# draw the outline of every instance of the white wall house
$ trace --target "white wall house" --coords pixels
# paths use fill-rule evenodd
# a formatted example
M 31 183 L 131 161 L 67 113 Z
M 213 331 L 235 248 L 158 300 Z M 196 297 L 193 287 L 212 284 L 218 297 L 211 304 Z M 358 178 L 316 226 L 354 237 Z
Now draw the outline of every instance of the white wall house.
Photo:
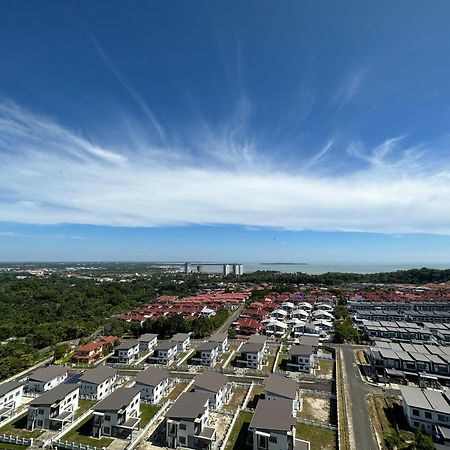
M 292 406 L 292 415 L 300 408 L 300 391 L 297 382 L 284 376 L 271 373 L 265 380 L 265 399 L 275 401 L 282 400 L 286 400 L 290 402 Z
M 293 416 L 290 402 L 283 400 L 259 400 L 254 414 L 249 427 L 249 431 L 252 436 L 252 450 L 310 450 L 310 445 L 308 441 L 296 439 L 296 420 Z
M 314 374 L 314 362 L 315 348 L 310 345 L 301 344 L 292 346 L 289 350 L 290 359 L 287 362 L 287 371 L 293 371 Z
M 13 381 L 0 384 L 0 420 L 11 415 L 15 409 L 19 407 L 22 403 L 23 389 L 23 383 Z
M 64 424 L 72 421 L 79 402 L 79 386 L 76 384 L 61 384 L 53 389 L 45 392 L 41 395 L 30 402 L 28 410 L 27 423 L 27 430 L 33 430 L 36 428 L 51 430 L 61 430 Z
M 129 340 L 125 340 L 119 345 L 115 347 L 114 351 L 114 355 L 110 358 L 115 362 L 123 364 L 129 364 L 139 357 L 139 342 L 130 338 Z
M 226 333 L 216 333 L 212 335 L 211 335 L 209 339 L 210 342 L 215 342 L 219 343 L 219 354 L 221 354 L 227 351 L 228 349 L 228 334 Z
M 431 390 L 408 386 L 399 386 L 401 393 L 400 398 L 401 398 L 403 409 L 409 425 L 413 428 L 417 427 L 426 433 L 430 434 L 437 433 L 442 435 L 445 434 L 445 428 L 450 428 L 450 393 L 446 391 Z
M 259 335 L 252 335 L 249 339 L 241 348 L 241 353 L 239 358 L 236 362 L 238 366 L 256 369 L 258 370 L 262 368 L 265 363 L 266 359 L 266 355 L 267 345 L 265 336 Z
M 197 375 L 194 380 L 194 388 L 195 392 L 203 392 L 209 394 L 209 406 L 211 410 L 219 410 L 223 404 L 228 402 L 231 394 L 231 387 L 227 377 L 219 372 L 206 371 L 201 374 Z
M 192 364 L 198 364 L 212 367 L 216 364 L 219 358 L 219 352 L 220 344 L 216 342 L 204 342 L 199 344 L 196 350 L 195 354 L 191 359 Z
M 142 353 L 149 353 L 153 352 L 155 347 L 156 347 L 158 340 L 158 336 L 155 334 L 151 334 L 147 333 L 149 334 L 144 334 L 138 339 L 139 345 L 139 351 Z
M 120 388 L 114 391 L 110 395 L 94 406 L 93 423 L 93 428 L 92 432 L 93 436 L 99 438 L 103 436 L 115 437 L 128 440 L 133 432 L 139 429 L 140 415 L 140 390 L 135 387 L 132 388 Z
M 190 349 L 190 334 L 188 333 L 176 333 L 171 339 L 171 341 L 176 342 L 178 347 L 178 353 L 185 352 Z
M 173 363 L 178 352 L 178 344 L 175 342 L 165 340 L 167 341 L 161 341 L 157 344 L 155 348 L 154 353 L 152 360 L 153 361 L 158 364 L 169 365 Z
M 116 370 L 107 366 L 97 366 L 96 368 L 88 370 L 80 377 L 80 397 L 82 398 L 100 400 L 107 396 L 115 389 L 117 381 L 117 374 Z
M 27 384 L 27 392 L 44 392 L 52 389 L 64 382 L 67 378 L 67 369 L 63 367 L 55 365 L 51 365 L 39 369 L 34 372 L 29 376 Z
M 137 375 L 135 387 L 140 388 L 141 398 L 143 400 L 152 403 L 159 403 L 162 397 L 164 397 L 168 392 L 170 387 L 169 378 L 169 373 L 167 370 L 157 367 L 150 366 L 145 370 L 141 372 Z
M 165 415 L 166 419 L 166 445 L 170 448 L 176 448 L 180 447 L 192 449 L 213 450 L 216 448 L 216 430 L 209 424 L 209 394 L 201 392 L 188 392 L 181 395 Z

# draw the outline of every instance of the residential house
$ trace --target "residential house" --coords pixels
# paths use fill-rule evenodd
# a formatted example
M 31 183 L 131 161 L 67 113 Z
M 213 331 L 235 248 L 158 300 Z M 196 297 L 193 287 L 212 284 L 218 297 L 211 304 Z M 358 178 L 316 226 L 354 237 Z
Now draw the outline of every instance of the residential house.
M 33 430 L 36 428 L 51 430 L 61 430 L 65 424 L 72 421 L 79 402 L 79 386 L 76 384 L 61 384 L 45 392 L 38 397 L 32 400 L 29 404 L 27 420 L 27 430 Z
M 11 415 L 15 409 L 21 405 L 23 393 L 23 383 L 14 381 L 4 383 L 0 384 L 0 420 Z
M 139 351 L 142 353 L 152 353 L 157 344 L 158 340 L 158 336 L 157 334 L 153 334 L 147 333 L 148 334 L 144 334 L 138 339 L 139 345 Z
M 180 447 L 198 450 L 212 450 L 216 448 L 216 432 L 215 428 L 209 425 L 209 393 L 205 392 L 187 392 L 180 396 L 165 415 L 166 419 L 166 445 L 170 448 L 176 448 Z
M 219 410 L 223 404 L 228 402 L 231 393 L 231 389 L 228 378 L 224 375 L 218 372 L 210 371 L 206 371 L 201 374 L 197 375 L 194 380 L 194 388 L 195 392 L 205 392 L 209 394 L 209 406 L 211 410 Z
M 93 426 L 92 433 L 94 437 L 98 438 L 105 436 L 127 439 L 132 435 L 132 432 L 139 429 L 140 415 L 140 389 L 136 387 L 130 388 L 124 388 L 122 387 L 114 391 L 107 397 L 93 407 L 94 412 L 93 417 Z
M 67 378 L 67 369 L 61 366 L 55 365 L 52 365 L 40 368 L 34 372 L 29 376 L 26 390 L 29 392 L 39 392 L 41 393 L 52 389 L 64 382 Z
M 97 366 L 96 368 L 88 370 L 80 377 L 80 397 L 82 398 L 100 400 L 111 394 L 111 393 L 115 388 L 117 380 L 117 374 L 116 370 L 108 366 Z
M 237 328 L 239 332 L 239 334 L 244 335 L 252 335 L 256 333 L 258 333 L 265 330 L 265 326 L 263 325 L 258 321 L 252 318 L 246 317 L 241 317 L 237 322 Z
M 166 340 L 158 342 L 155 348 L 153 358 L 152 356 L 151 360 L 158 364 L 169 365 L 173 363 L 178 352 L 178 343 L 171 341 Z
M 236 361 L 237 366 L 258 369 L 258 370 L 262 368 L 266 361 L 266 353 L 267 345 L 265 336 L 259 335 L 252 335 L 247 342 L 242 345 L 240 352 L 240 357 Z
M 217 362 L 219 358 L 219 353 L 220 343 L 207 341 L 202 343 L 197 346 L 195 355 L 191 359 L 192 364 L 196 364 L 213 367 Z
M 293 345 L 289 350 L 290 359 L 287 362 L 287 371 L 293 371 L 314 374 L 314 361 L 315 349 L 312 345 L 301 344 L 299 345 Z
M 405 416 L 411 428 L 419 428 L 426 433 L 431 434 L 435 434 L 444 436 L 448 434 L 450 426 L 450 395 L 448 391 L 431 390 L 408 386 L 404 386 L 400 385 L 399 388 L 401 392 L 400 396 Z
M 124 364 L 129 364 L 136 360 L 139 356 L 139 341 L 133 339 L 129 339 L 125 340 L 114 349 L 114 356 L 110 357 L 113 362 Z
M 170 384 L 169 381 L 169 373 L 167 370 L 157 367 L 151 366 L 138 374 L 136 378 L 136 382 L 135 386 L 140 389 L 141 399 L 155 404 L 160 402 L 161 398 L 165 396 L 168 392 Z
M 228 349 L 228 334 L 226 333 L 216 333 L 212 335 L 211 335 L 209 339 L 210 342 L 217 342 L 219 345 L 219 354 L 221 354 L 227 351 Z
M 272 373 L 265 380 L 265 400 L 287 400 L 291 402 L 292 406 L 292 414 L 295 415 L 295 412 L 300 408 L 300 392 L 298 384 L 294 380 L 281 375 L 279 375 Z
M 268 400 L 259 400 L 254 414 L 249 427 L 249 431 L 252 442 L 252 446 L 253 450 L 310 450 L 310 445 L 308 441 L 304 441 L 296 438 L 296 420 L 292 414 L 292 409 L 291 402 L 286 400 L 278 400 L 274 401 Z
M 114 336 L 107 336 L 97 341 L 78 346 L 75 354 L 72 358 L 72 362 L 76 363 L 80 363 L 91 364 L 104 356 L 106 351 L 108 347 L 112 347 L 118 338 Z
M 188 333 L 176 333 L 171 339 L 172 341 L 177 343 L 178 349 L 178 353 L 185 352 L 190 349 L 190 334 Z

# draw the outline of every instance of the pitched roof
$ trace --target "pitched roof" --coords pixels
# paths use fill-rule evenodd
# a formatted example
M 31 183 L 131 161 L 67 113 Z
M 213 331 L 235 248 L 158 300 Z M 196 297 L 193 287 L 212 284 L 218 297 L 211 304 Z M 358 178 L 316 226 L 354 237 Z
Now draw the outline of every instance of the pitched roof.
M 177 346 L 177 343 L 172 341 L 165 340 L 158 342 L 158 343 L 155 348 L 155 350 L 167 350 L 176 346 Z
M 133 339 L 126 339 L 128 340 L 124 340 L 121 344 L 114 348 L 117 350 L 126 350 L 138 345 L 138 341 Z
M 217 342 L 212 342 L 206 341 L 208 342 L 203 342 L 198 345 L 196 349 L 198 351 L 210 351 L 214 349 L 219 347 L 219 343 Z
M 200 416 L 205 412 L 205 406 L 209 401 L 209 394 L 201 392 L 186 392 L 179 397 L 166 414 L 166 418 L 183 419 L 195 419 Z
M 113 378 L 116 374 L 116 370 L 108 366 L 97 366 L 96 368 L 88 370 L 80 377 L 80 381 L 87 383 L 95 384 L 99 385 L 100 384 L 109 378 Z
M 61 384 L 50 390 L 45 392 L 41 395 L 30 402 L 30 405 L 34 406 L 49 405 L 62 400 L 68 395 L 75 390 L 79 390 L 79 386 L 76 384 Z
M 136 378 L 136 383 L 138 383 L 150 386 L 156 386 L 162 381 L 169 378 L 169 373 L 167 370 L 157 367 L 149 366 L 147 369 L 139 373 Z
M 189 338 L 190 338 L 190 334 L 188 333 L 176 333 L 171 339 L 172 341 L 179 342 L 183 342 Z
M 219 342 L 221 343 L 226 341 L 228 337 L 227 333 L 215 333 L 210 336 L 209 340 L 213 342 Z
M 292 415 L 292 403 L 287 400 L 259 400 L 254 414 L 250 424 L 250 428 L 283 431 L 290 431 L 292 427 L 296 425 L 296 420 Z
M 288 351 L 291 356 L 299 356 L 310 355 L 314 353 L 315 349 L 313 346 L 307 345 L 302 345 L 304 344 L 300 345 L 293 345 Z
M 150 342 L 154 340 L 154 339 L 158 337 L 158 335 L 156 334 L 147 333 L 142 335 L 141 336 L 138 340 L 140 342 Z
M 114 391 L 107 397 L 92 408 L 96 411 L 117 411 L 125 407 L 127 407 L 136 395 L 140 394 L 140 390 L 136 387 L 128 388 L 123 388 L 123 387 Z
M 218 392 L 222 387 L 228 383 L 228 378 L 224 375 L 220 373 L 212 371 L 205 371 L 195 377 L 194 382 L 194 386 L 199 388 L 213 392 Z
M 41 368 L 30 374 L 29 379 L 34 381 L 43 382 L 45 383 L 59 376 L 61 376 L 67 373 L 67 368 L 55 365 L 45 367 Z
M 8 382 L 0 384 L 0 397 L 4 396 L 5 395 L 23 385 L 23 383 L 14 381 L 9 381 L 11 382 Z
M 263 343 L 247 342 L 243 344 L 243 345 L 241 348 L 241 353 L 249 353 L 258 352 L 262 350 L 264 346 L 264 344 Z
M 295 399 L 299 388 L 298 384 L 293 380 L 284 376 L 271 373 L 265 380 L 265 385 L 266 391 L 289 399 Z
M 266 342 L 267 338 L 265 335 L 254 334 L 249 337 L 248 342 L 256 343 L 260 344 L 264 344 Z
M 98 341 L 94 341 L 96 342 L 90 342 L 83 345 L 78 346 L 77 348 L 77 352 L 81 351 L 85 352 L 89 352 L 99 348 L 103 347 L 104 343 L 105 342 Z

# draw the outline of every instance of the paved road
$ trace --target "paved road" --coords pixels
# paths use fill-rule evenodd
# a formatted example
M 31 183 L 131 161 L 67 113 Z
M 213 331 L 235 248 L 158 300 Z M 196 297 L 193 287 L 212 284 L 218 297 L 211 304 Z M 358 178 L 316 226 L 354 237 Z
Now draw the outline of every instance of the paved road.
M 382 389 L 366 383 L 361 379 L 358 367 L 354 359 L 354 354 L 355 346 L 340 345 L 342 352 L 342 356 L 347 384 L 348 390 L 347 394 L 351 408 L 350 414 L 353 425 L 354 437 L 355 446 L 357 450 L 361 449 L 368 450 L 378 450 L 378 446 L 374 435 L 367 405 L 365 398 L 368 393 L 382 393 Z
M 224 323 L 216 332 L 219 333 L 223 333 L 227 331 L 230 327 L 233 322 L 238 319 L 238 318 L 245 306 L 243 302 Z

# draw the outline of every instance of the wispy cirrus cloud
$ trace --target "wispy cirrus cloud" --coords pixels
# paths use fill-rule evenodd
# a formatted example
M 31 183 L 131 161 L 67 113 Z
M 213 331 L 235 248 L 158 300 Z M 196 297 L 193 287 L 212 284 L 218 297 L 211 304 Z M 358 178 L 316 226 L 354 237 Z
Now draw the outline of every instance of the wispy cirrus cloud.
M 331 100 L 330 105 L 336 109 L 336 113 L 340 111 L 356 97 L 360 92 L 363 86 L 365 80 L 367 76 L 367 71 L 364 69 L 359 69 L 350 72 L 345 76 Z
M 373 149 L 355 141 L 349 148 L 348 157 L 365 161 L 365 166 L 346 174 L 321 175 L 302 171 L 294 167 L 281 171 L 280 161 L 268 158 L 261 163 L 258 158 L 261 144 L 256 137 L 248 140 L 251 157 L 245 158 L 246 127 L 238 128 L 237 136 L 233 132 L 234 126 L 222 129 L 211 127 L 199 131 L 195 139 L 196 149 L 191 149 L 193 136 L 181 143 L 176 138 L 167 148 L 153 142 L 144 134 L 137 140 L 142 146 L 157 149 L 152 152 L 135 151 L 132 142 L 123 141 L 106 146 L 66 128 L 47 118 L 36 115 L 12 103 L 4 102 L 0 104 L 0 221 L 32 224 L 57 224 L 64 223 L 143 227 L 196 224 L 237 224 L 249 227 L 273 227 L 294 230 L 307 229 L 394 233 L 423 233 L 450 234 L 450 169 L 447 161 L 435 166 L 427 164 L 426 154 L 430 149 L 423 143 L 418 146 L 407 145 L 405 137 L 387 139 Z M 311 161 L 319 163 L 334 145 L 330 140 Z M 233 155 L 225 165 L 223 154 Z

